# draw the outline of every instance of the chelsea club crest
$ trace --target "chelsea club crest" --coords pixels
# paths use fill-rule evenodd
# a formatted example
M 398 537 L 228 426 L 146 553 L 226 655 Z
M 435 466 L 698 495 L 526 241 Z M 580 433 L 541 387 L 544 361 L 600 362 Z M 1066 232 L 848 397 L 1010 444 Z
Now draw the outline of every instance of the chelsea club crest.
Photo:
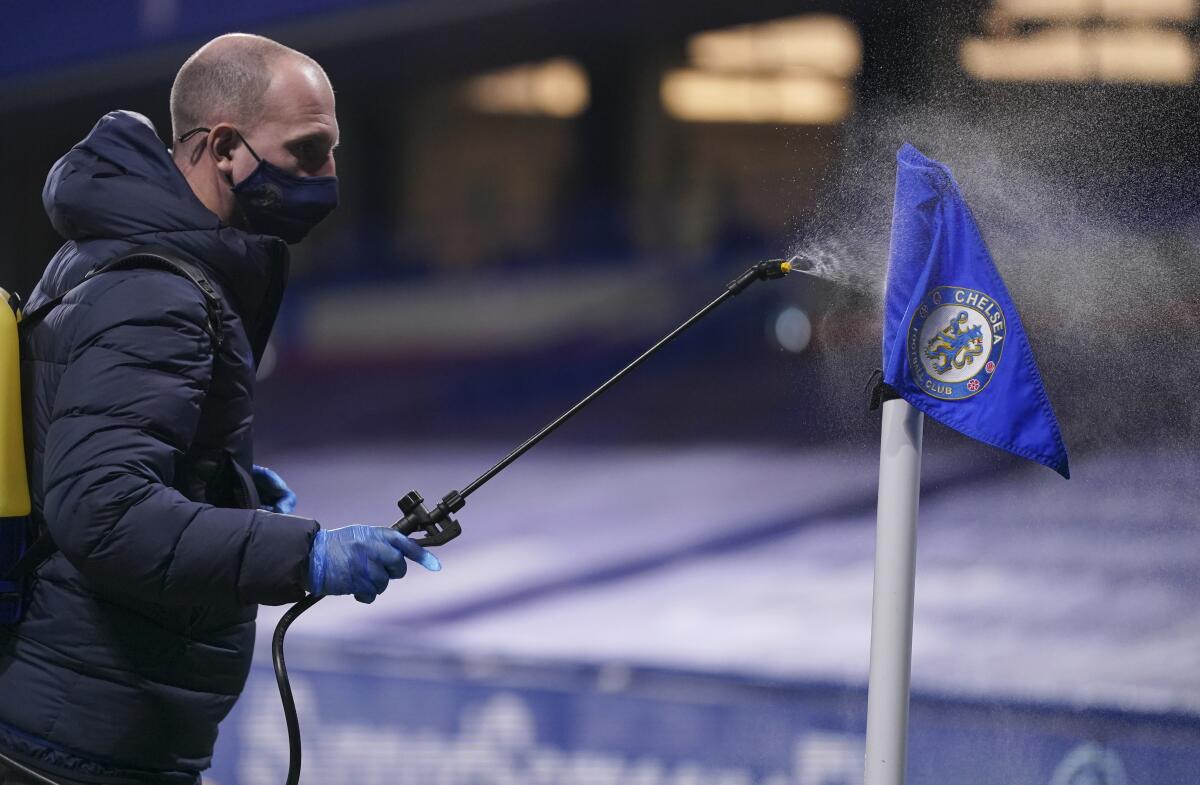
M 909 369 L 915 382 L 927 395 L 944 400 L 959 400 L 972 397 L 984 389 L 993 376 L 1000 361 L 1006 334 L 1006 318 L 999 304 L 989 296 L 977 290 L 952 286 L 939 286 L 927 292 L 915 312 L 909 326 L 906 345 Z

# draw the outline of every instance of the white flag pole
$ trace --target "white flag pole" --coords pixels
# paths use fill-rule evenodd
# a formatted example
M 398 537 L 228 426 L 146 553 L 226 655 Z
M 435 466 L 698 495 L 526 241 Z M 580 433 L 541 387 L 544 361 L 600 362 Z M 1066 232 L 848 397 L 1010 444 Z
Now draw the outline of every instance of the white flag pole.
M 916 532 L 920 485 L 923 415 L 901 398 L 883 402 L 880 467 L 867 717 L 865 785 L 902 785 L 905 781 L 915 578 Z

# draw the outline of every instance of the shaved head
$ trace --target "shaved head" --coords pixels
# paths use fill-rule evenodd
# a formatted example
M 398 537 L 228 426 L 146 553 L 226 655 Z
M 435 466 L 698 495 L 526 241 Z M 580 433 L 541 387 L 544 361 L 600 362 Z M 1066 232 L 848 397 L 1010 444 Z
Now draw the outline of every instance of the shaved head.
M 244 223 L 233 189 L 265 162 L 295 177 L 315 177 L 336 175 L 335 150 L 340 140 L 333 89 L 322 67 L 311 57 L 266 38 L 247 34 L 227 34 L 211 40 L 188 58 L 178 72 L 170 96 L 172 131 L 172 157 L 199 200 L 223 221 L 238 227 Z M 185 142 L 179 137 L 191 134 Z
M 264 100 L 280 60 L 295 60 L 305 63 L 325 75 L 316 61 L 304 54 L 265 37 L 248 34 L 232 33 L 213 39 L 188 58 L 177 74 L 170 95 L 170 105 L 173 139 L 196 127 L 208 127 L 221 122 L 231 122 L 249 131 L 259 124 L 267 108 Z

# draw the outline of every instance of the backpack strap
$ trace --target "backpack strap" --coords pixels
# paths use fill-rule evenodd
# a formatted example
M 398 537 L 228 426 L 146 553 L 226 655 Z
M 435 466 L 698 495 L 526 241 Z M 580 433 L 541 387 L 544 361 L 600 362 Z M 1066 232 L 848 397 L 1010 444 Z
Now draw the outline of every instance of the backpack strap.
M 8 581 L 18 581 L 27 575 L 32 573 L 37 569 L 59 549 L 47 529 L 41 532 L 37 538 L 23 553 L 4 578 Z
M 206 332 L 215 346 L 219 348 L 223 342 L 223 308 L 219 295 L 200 269 L 194 264 L 184 259 L 172 249 L 158 245 L 143 245 L 135 248 L 89 271 L 85 276 L 81 284 L 102 273 L 115 270 L 147 268 L 161 269 L 187 278 L 200 290 L 205 299 L 207 314 Z M 22 314 L 21 322 L 25 323 L 42 318 L 61 302 L 77 287 L 73 287 L 32 310 Z
M 120 269 L 159 268 L 180 275 L 190 280 L 203 294 L 206 302 L 208 323 L 206 329 L 215 347 L 220 347 L 223 342 L 223 310 L 220 298 L 214 288 L 197 266 L 183 258 L 170 248 L 156 245 L 140 246 L 100 267 L 89 272 L 85 277 L 85 281 L 101 273 Z
M 172 249 L 156 245 L 143 245 L 135 248 L 88 272 L 80 284 L 102 273 L 115 270 L 149 268 L 163 269 L 191 280 L 204 295 L 207 313 L 206 333 L 210 336 L 215 350 L 223 344 L 223 309 L 221 301 L 215 289 L 196 265 L 182 258 Z M 34 572 L 58 549 L 47 529 L 42 531 L 34 542 L 24 552 L 5 578 L 14 581 Z M 25 325 L 46 315 L 77 287 L 73 287 L 29 312 L 22 315 L 20 324 Z

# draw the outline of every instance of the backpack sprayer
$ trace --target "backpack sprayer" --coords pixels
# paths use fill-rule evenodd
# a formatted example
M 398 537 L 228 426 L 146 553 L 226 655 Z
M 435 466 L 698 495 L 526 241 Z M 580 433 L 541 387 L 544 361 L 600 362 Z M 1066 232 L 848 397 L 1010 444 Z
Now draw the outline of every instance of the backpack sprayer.
M 775 259 L 755 264 L 728 284 L 721 294 L 580 401 L 532 436 L 462 490 L 449 492 L 430 510 L 421 495 L 414 489 L 398 502 L 403 517 L 391 527 L 414 538 L 415 542 L 427 548 L 445 544 L 461 534 L 461 526 L 453 516 L 465 505 L 467 498 L 608 389 L 726 300 L 738 294 L 755 281 L 778 279 L 792 272 L 810 272 L 814 266 L 809 260 L 798 256 L 788 260 Z M 9 307 L 9 294 L 0 290 L 0 368 L 13 370 L 0 376 L 0 524 L 20 523 L 31 512 L 22 435 L 16 307 Z M 289 735 L 289 767 L 286 785 L 298 785 L 301 765 L 301 742 L 298 718 L 284 658 L 283 645 L 287 629 L 303 613 L 321 600 L 323 596 L 310 596 L 291 607 L 279 621 L 272 638 L 272 659 Z M 55 781 L 0 754 L 0 761 L 37 782 L 56 785 Z M 23 537 L 23 529 L 4 524 L 0 529 L 0 539 L 8 535 Z M 0 594 L 12 593 L 19 598 L 20 584 L 0 582 Z
M 17 330 L 19 298 L 0 287 L 0 368 L 4 369 L 0 381 L 0 555 L 19 554 L 24 550 L 26 542 L 26 517 L 32 511 L 25 460 L 19 367 L 19 347 Z M 0 558 L 0 624 L 14 623 L 19 616 L 22 581 L 7 575 L 12 565 Z
M 569 409 L 517 447 L 508 455 L 460 491 L 450 491 L 432 509 L 428 509 L 421 494 L 413 489 L 397 503 L 404 517 L 391 527 L 408 536 L 422 534 L 413 540 L 425 548 L 443 545 L 457 537 L 463 531 L 458 521 L 452 516 L 464 506 L 468 497 L 634 369 L 726 300 L 738 294 L 755 281 L 777 279 L 795 271 L 810 272 L 813 266 L 809 260 L 796 256 L 789 260 L 776 259 L 758 263 L 729 283 L 720 295 L 656 343 L 625 367 Z M 286 631 L 300 615 L 321 600 L 323 596 L 310 596 L 291 607 L 278 622 L 272 638 L 272 660 L 289 735 L 289 767 L 286 785 L 298 785 L 302 751 L 298 718 L 286 666 L 283 648 Z

